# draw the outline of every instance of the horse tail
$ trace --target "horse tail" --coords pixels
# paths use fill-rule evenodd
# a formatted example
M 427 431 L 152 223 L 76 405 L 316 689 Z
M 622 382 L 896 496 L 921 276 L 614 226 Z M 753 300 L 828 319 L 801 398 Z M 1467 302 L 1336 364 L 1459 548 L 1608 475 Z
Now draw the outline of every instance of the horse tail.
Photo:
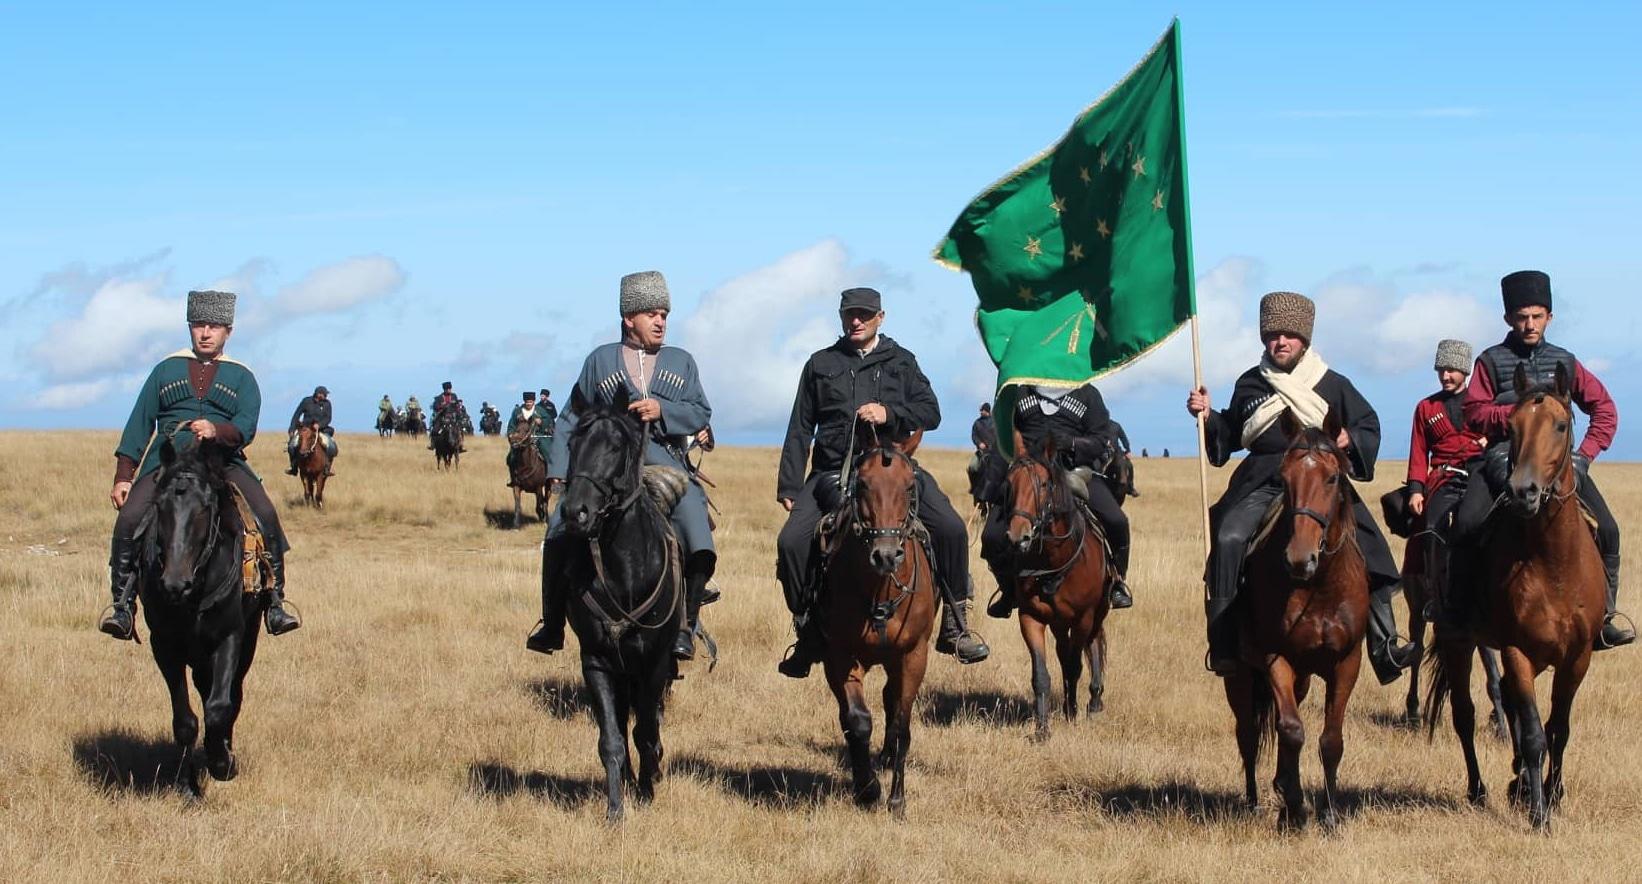
M 1275 747 L 1277 718 L 1275 712 L 1275 703 L 1269 681 L 1262 673 L 1254 673 L 1250 680 L 1250 714 L 1254 722 L 1255 735 L 1253 764 L 1258 765 L 1261 755 Z
M 1428 684 L 1426 696 L 1424 700 L 1424 715 L 1426 720 L 1428 741 L 1433 738 L 1453 688 L 1452 680 L 1441 652 L 1445 642 L 1434 635 L 1431 644 L 1426 650 L 1424 664 L 1427 671 Z

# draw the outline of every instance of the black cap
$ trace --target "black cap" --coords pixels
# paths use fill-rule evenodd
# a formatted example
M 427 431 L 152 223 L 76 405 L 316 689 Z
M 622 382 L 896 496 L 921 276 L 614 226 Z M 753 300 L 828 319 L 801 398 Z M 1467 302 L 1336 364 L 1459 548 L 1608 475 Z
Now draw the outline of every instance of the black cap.
M 314 391 L 314 395 L 318 395 L 323 394 L 328 395 L 329 391 L 325 386 L 321 385 L 316 387 Z
M 522 395 L 524 400 L 534 400 L 536 397 L 536 392 L 529 390 L 525 390 Z
M 550 398 L 550 390 L 544 387 L 540 391 L 540 398 Z
M 1508 313 L 1530 306 L 1543 306 L 1548 312 L 1552 310 L 1552 294 L 1548 275 L 1543 272 L 1535 270 L 1522 270 L 1507 275 L 1501 279 L 1502 298 L 1505 309 Z
M 882 309 L 880 293 L 874 289 L 865 287 L 857 287 L 844 290 L 841 295 L 840 312 L 858 309 L 869 309 L 875 313 L 880 312 Z
M 452 384 L 449 380 L 442 383 L 442 390 L 448 390 L 452 389 Z
M 980 404 L 979 408 L 982 413 L 990 413 L 992 409 L 991 403 L 985 402 Z

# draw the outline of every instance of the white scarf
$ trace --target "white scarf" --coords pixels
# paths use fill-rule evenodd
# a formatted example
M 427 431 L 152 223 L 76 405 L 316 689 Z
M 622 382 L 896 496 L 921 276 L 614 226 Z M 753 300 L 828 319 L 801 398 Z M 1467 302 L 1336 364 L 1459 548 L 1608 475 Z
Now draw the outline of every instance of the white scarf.
M 1321 429 L 1329 408 L 1328 404 L 1314 389 L 1328 371 L 1328 366 L 1313 350 L 1308 348 L 1291 371 L 1285 373 L 1271 361 L 1269 354 L 1262 356 L 1259 368 L 1261 375 L 1276 393 L 1262 402 L 1244 423 L 1241 436 L 1242 445 L 1246 448 L 1277 421 L 1284 410 L 1289 410 L 1304 427 Z

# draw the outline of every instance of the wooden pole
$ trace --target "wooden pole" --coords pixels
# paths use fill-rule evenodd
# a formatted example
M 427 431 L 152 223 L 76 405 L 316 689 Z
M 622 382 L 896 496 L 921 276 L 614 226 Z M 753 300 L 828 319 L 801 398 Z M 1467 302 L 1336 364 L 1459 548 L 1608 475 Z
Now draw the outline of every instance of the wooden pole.
M 1212 549 L 1212 539 L 1210 531 L 1208 477 L 1208 462 L 1206 448 L 1206 420 L 1207 410 L 1197 416 L 1197 431 L 1203 547 L 1206 561 Z M 1195 313 L 1191 316 L 1190 323 L 1194 376 L 1194 388 L 1203 389 L 1203 379 L 1198 317 Z M 1208 591 L 1206 582 L 1205 593 Z

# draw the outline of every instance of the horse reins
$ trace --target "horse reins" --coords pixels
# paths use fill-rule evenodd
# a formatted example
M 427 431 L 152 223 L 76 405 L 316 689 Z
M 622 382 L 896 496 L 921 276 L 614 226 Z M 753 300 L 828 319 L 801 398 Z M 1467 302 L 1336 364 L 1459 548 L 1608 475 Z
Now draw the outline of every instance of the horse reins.
M 594 586 L 609 602 L 608 606 L 589 591 L 584 592 L 582 597 L 587 607 L 605 621 L 614 639 L 619 639 L 628 629 L 651 630 L 667 625 L 664 619 L 650 624 L 642 619 L 658 606 L 666 589 L 673 589 L 668 598 L 676 598 L 682 587 L 682 570 L 678 539 L 670 529 L 664 532 L 666 563 L 649 595 L 633 610 L 622 609 L 614 600 L 603 560 L 602 547 L 597 532 L 587 540 L 595 572 Z M 635 482 L 633 489 L 618 499 L 619 490 L 609 481 L 592 475 L 578 475 L 573 478 L 588 482 L 601 492 L 608 502 L 596 512 L 601 521 L 628 510 L 645 491 L 642 478 Z M 669 603 L 667 613 L 670 618 L 676 605 Z
M 1066 510 L 1050 508 L 1047 504 L 1053 501 L 1048 481 L 1041 481 L 1034 473 L 1032 477 L 1034 488 L 1034 500 L 1039 506 L 1039 512 L 1029 513 L 1014 507 L 1011 512 L 1011 518 L 1018 515 L 1032 523 L 1034 545 L 1041 550 L 1045 541 L 1061 541 L 1071 537 L 1075 530 L 1071 521 L 1078 515 L 1076 509 Z M 1044 585 L 1055 585 L 1059 582 L 1053 579 L 1064 575 L 1081 559 L 1087 541 L 1088 531 L 1076 532 L 1078 545 L 1066 562 L 1053 568 L 1037 569 L 1023 569 L 1015 572 L 1018 579 L 1041 579 Z M 1048 471 L 1053 469 L 1052 465 L 1046 464 L 1029 457 L 1021 457 L 1012 464 L 1006 476 L 1034 464 L 1042 466 Z M 1048 529 L 1052 519 L 1062 515 L 1068 516 L 1068 528 L 1064 534 L 1051 534 Z
M 841 472 L 840 484 L 846 487 L 849 507 L 849 531 L 870 543 L 882 539 L 894 539 L 904 551 L 907 541 L 917 535 L 920 499 L 916 477 L 916 468 L 910 456 L 895 448 L 879 445 L 859 455 L 859 461 L 875 456 L 904 459 L 914 471 L 915 477 L 910 490 L 907 516 L 899 525 L 891 527 L 868 526 L 863 523 L 858 499 L 855 493 L 856 470 L 850 470 L 847 485 Z M 886 635 L 888 622 L 906 600 L 918 591 L 918 571 L 914 568 L 910 584 L 900 579 L 898 570 L 887 575 L 897 591 L 893 598 L 873 602 L 869 609 L 869 620 L 881 639 Z M 851 442 L 852 448 L 854 435 L 852 423 Z M 926 549 L 926 555 L 933 557 Z

